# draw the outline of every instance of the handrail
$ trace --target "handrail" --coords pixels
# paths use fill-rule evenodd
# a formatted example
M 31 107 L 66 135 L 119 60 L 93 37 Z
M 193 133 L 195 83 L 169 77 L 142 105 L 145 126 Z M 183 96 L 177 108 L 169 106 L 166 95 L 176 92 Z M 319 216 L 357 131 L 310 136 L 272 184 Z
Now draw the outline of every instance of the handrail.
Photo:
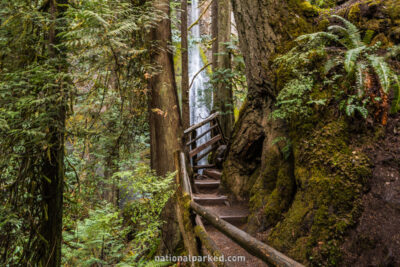
M 219 113 L 220 112 L 215 112 L 209 116 L 204 120 L 188 128 L 184 131 L 184 134 L 187 134 L 200 127 L 204 125 L 209 122 L 218 117 Z
M 180 170 L 178 170 L 182 179 L 182 191 L 190 196 L 190 208 L 198 215 L 204 218 L 218 230 L 227 236 L 244 249 L 251 254 L 269 264 L 274 266 L 295 267 L 303 267 L 305 266 L 290 258 L 273 248 L 265 244 L 238 228 L 222 219 L 217 215 L 198 204 L 194 202 L 192 190 L 189 177 L 187 170 L 185 154 L 183 152 L 179 152 Z M 211 237 L 203 235 L 208 233 L 203 231 L 204 227 L 197 223 L 199 227 L 195 232 L 202 242 L 209 242 L 210 238 Z M 205 244 L 211 250 L 217 249 L 214 243 L 209 244 Z M 216 251 L 212 251 L 213 255 Z
M 259 258 L 265 262 L 274 266 L 297 267 L 304 267 L 304 266 L 271 247 L 263 243 L 257 239 L 245 232 L 222 219 L 218 216 L 214 214 L 210 211 L 198 204 L 191 200 L 190 206 L 196 213 L 204 218 L 216 228 L 235 242 L 251 254 Z
M 180 152 L 180 156 L 181 166 L 183 166 L 186 168 L 182 168 L 182 176 L 183 180 L 182 180 L 184 192 L 188 194 L 189 195 L 191 200 L 193 200 L 193 195 L 190 181 L 189 176 L 187 172 L 186 165 L 185 154 L 182 152 Z

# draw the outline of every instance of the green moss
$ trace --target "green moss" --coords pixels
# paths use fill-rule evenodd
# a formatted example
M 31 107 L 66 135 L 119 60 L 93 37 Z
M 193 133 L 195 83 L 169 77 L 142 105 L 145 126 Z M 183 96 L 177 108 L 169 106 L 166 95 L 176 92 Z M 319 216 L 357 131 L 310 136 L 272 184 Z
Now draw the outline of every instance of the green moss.
M 294 145 L 295 169 L 294 171 L 298 187 L 298 191 L 291 207 L 285 215 L 283 220 L 273 228 L 268 240 L 274 246 L 298 260 L 314 265 L 333 266 L 339 262 L 341 257 L 339 246 L 345 231 L 354 224 L 359 215 L 360 205 L 360 200 L 366 177 L 371 176 L 371 171 L 368 158 L 360 152 L 353 151 L 350 147 L 346 120 L 325 120 L 319 125 L 325 125 L 321 128 L 315 127 L 305 132 L 294 129 L 291 134 Z
M 200 50 L 200 55 L 205 66 L 206 65 L 209 63 L 206 55 L 202 47 L 200 46 L 199 52 Z M 213 75 L 212 74 L 212 70 L 211 65 L 207 67 L 206 70 L 209 76 Z
M 355 4 L 351 7 L 349 11 L 348 18 L 351 21 L 359 21 L 361 14 L 360 7 L 360 3 L 357 3 Z

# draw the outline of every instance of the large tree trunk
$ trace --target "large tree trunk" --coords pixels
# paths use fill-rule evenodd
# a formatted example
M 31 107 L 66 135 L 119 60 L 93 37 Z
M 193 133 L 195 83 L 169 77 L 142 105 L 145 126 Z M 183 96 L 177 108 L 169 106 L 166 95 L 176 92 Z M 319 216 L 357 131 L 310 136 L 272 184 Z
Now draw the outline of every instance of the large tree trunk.
M 218 48 L 217 65 L 217 73 L 221 74 L 217 76 L 218 80 L 215 85 L 214 109 L 221 113 L 220 122 L 222 130 L 225 136 L 229 138 L 234 123 L 233 104 L 232 86 L 229 79 L 224 79 L 224 71 L 231 69 L 231 57 L 226 44 L 230 41 L 231 29 L 231 15 L 230 0 L 222 0 L 218 1 L 217 22 L 217 40 L 216 44 Z
M 169 172 L 174 171 L 173 152 L 182 148 L 181 142 L 182 132 L 182 128 L 175 79 L 172 53 L 170 49 L 171 41 L 171 21 L 165 17 L 158 23 L 158 27 L 152 29 L 150 35 L 151 41 L 154 42 L 151 56 L 153 65 L 162 68 L 150 78 L 148 84 L 151 94 L 149 102 L 149 108 L 151 140 L 151 163 L 152 169 L 156 170 L 157 174 L 162 176 Z M 170 9 L 168 0 L 154 1 L 154 8 L 163 12 L 169 16 Z
M 44 219 L 40 229 L 40 233 L 47 242 L 42 242 L 39 248 L 39 257 L 38 261 L 40 266 L 61 266 L 61 251 L 62 229 L 63 203 L 64 162 L 64 137 L 66 109 L 66 98 L 67 92 L 63 81 L 55 81 L 57 85 L 52 88 L 52 93 L 61 95 L 55 102 L 51 103 L 48 109 L 49 114 L 53 114 L 54 125 L 49 126 L 49 132 L 47 137 L 49 141 L 48 153 L 44 158 L 43 167 L 43 174 L 46 178 L 42 186 L 43 194 L 43 198 L 46 206 L 45 209 Z M 56 59 L 57 67 L 61 73 L 66 69 L 67 63 L 65 59 L 64 51 L 54 48 L 61 43 L 58 36 L 60 26 L 60 18 L 63 17 L 67 0 L 62 0 L 58 1 L 49 1 L 49 12 L 52 20 L 52 24 L 49 30 L 48 39 L 48 50 L 49 58 Z
M 189 96 L 189 84 L 188 61 L 188 7 L 187 0 L 181 0 L 181 7 L 182 11 L 181 16 L 181 54 L 182 76 L 181 86 L 182 96 L 182 120 L 183 128 L 185 129 L 189 128 L 190 124 L 190 119 Z
M 168 0 L 154 1 L 154 8 L 163 12 L 167 15 L 159 21 L 158 26 L 152 29 L 149 37 L 152 42 L 154 48 L 151 55 L 153 65 L 161 68 L 158 72 L 152 75 L 148 84 L 151 95 L 149 101 L 149 107 L 151 154 L 151 167 L 156 171 L 157 175 L 163 176 L 175 170 L 173 153 L 178 150 L 182 150 L 182 128 L 175 79 L 172 53 L 169 47 L 171 44 L 171 22 L 169 18 L 170 9 Z M 171 198 L 165 206 L 161 216 L 165 222 L 162 227 L 162 235 L 159 250 L 160 255 L 172 254 L 181 241 L 181 237 L 175 208 L 176 198 Z
M 249 180 L 257 175 L 257 171 L 267 168 L 267 161 L 275 161 L 276 166 L 288 167 L 289 162 L 282 162 L 282 158 L 280 144 L 273 145 L 273 141 L 276 137 L 285 136 L 285 131 L 281 122 L 270 121 L 268 117 L 273 107 L 275 98 L 274 77 L 271 67 L 271 58 L 283 42 L 293 39 L 303 31 L 310 29 L 309 24 L 301 14 L 297 14 L 298 6 L 293 6 L 293 1 L 275 0 L 252 0 L 248 1 L 232 0 L 232 5 L 238 32 L 241 51 L 245 62 L 248 87 L 248 96 L 234 129 L 228 148 L 228 156 L 224 166 L 223 181 L 238 199 L 249 197 L 249 192 L 253 184 Z M 299 6 L 303 1 L 298 1 Z M 279 167 L 275 172 L 279 172 Z

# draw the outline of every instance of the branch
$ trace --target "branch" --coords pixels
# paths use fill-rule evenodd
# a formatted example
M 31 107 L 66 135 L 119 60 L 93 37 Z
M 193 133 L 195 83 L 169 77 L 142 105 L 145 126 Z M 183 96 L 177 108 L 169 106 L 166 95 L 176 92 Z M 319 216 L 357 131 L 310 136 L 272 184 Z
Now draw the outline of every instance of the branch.
M 213 63 L 209 63 L 205 65 L 193 76 L 193 77 L 191 82 L 189 86 L 189 90 L 193 84 L 194 81 L 197 76 L 205 69 Z
M 202 12 L 199 16 L 197 20 L 191 25 L 190 26 L 188 29 L 189 32 L 193 26 L 194 27 L 197 23 L 198 24 L 203 15 L 205 14 L 208 9 L 211 5 L 213 1 L 210 1 L 210 2 Z

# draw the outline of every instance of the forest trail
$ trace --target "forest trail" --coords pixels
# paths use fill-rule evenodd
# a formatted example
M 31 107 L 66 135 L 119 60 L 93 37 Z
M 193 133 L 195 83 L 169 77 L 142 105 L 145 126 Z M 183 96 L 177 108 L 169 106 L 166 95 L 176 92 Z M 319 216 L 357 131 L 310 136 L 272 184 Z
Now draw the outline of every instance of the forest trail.
M 229 201 L 228 196 L 220 194 L 219 190 L 221 174 L 221 171 L 217 169 L 205 169 L 202 174 L 196 175 L 194 181 L 194 201 L 206 208 L 224 220 L 236 226 L 242 230 L 244 230 L 248 214 L 248 209 L 246 203 L 237 203 Z M 207 224 L 207 221 L 203 220 L 207 232 L 216 244 L 225 257 L 226 258 L 230 256 L 245 256 L 245 262 L 241 261 L 230 262 L 226 265 L 235 267 L 250 266 L 256 267 L 269 266 L 258 258 L 253 256 L 229 238 L 212 226 Z

